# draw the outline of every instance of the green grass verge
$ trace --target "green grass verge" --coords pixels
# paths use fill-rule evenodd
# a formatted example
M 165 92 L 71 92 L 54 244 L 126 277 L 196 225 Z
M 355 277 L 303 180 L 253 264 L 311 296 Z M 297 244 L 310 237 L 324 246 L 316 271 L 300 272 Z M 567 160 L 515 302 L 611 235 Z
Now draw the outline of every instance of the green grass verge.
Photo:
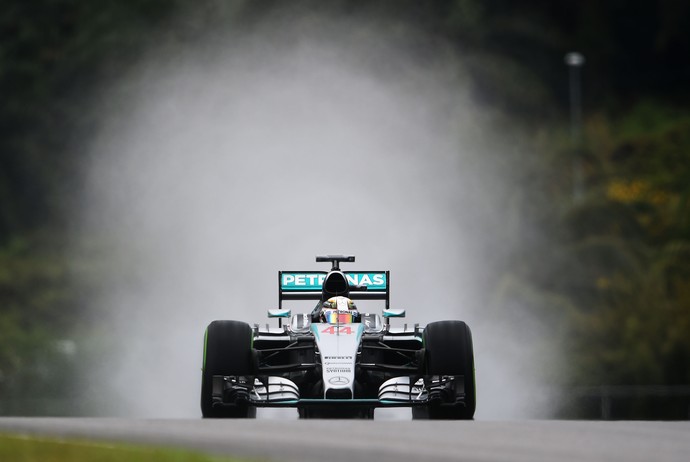
M 57 439 L 20 435 L 0 434 L 0 461 L 15 462 L 120 462 L 124 461 L 129 462 L 236 462 L 247 461 L 247 459 L 240 459 L 210 456 L 199 452 L 175 449 L 169 449 L 113 443 Z

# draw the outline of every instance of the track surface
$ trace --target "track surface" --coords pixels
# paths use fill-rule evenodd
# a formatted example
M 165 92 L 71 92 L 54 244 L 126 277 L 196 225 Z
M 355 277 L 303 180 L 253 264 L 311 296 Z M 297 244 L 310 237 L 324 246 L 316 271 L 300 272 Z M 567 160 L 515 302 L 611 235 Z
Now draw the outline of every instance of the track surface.
M 689 461 L 690 457 L 690 422 L 597 422 L 575 421 L 480 421 L 468 422 L 320 420 L 294 421 L 262 419 L 245 421 L 233 420 L 172 419 L 160 420 L 93 418 L 0 418 L 0 432 L 140 443 L 197 449 L 212 453 L 225 454 L 280 461 L 324 461 L 333 462 L 362 460 L 383 461 L 586 461 Z

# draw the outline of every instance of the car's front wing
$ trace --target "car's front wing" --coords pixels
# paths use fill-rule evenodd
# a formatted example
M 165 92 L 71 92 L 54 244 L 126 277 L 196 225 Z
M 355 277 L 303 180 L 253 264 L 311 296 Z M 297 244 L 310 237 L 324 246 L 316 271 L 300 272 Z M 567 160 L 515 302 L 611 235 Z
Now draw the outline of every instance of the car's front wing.
M 465 399 L 463 380 L 458 380 L 461 376 L 437 376 L 415 377 L 403 376 L 390 379 L 383 383 L 379 388 L 378 398 L 351 398 L 347 399 L 301 398 L 299 388 L 290 380 L 282 377 L 272 376 L 262 378 L 247 376 L 214 376 L 212 398 L 214 407 L 245 405 L 260 407 L 370 407 L 409 407 L 425 405 L 434 402 L 445 404 L 463 403 Z

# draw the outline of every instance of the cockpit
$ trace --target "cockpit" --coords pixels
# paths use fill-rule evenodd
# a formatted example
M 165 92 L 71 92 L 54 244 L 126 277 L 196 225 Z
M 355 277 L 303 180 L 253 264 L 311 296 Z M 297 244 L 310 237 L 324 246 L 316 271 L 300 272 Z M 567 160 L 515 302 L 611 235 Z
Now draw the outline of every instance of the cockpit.
M 355 311 L 345 311 L 330 309 L 326 309 L 321 311 L 321 322 L 332 324 L 348 324 L 360 321 L 360 316 L 359 312 Z
M 321 304 L 319 318 L 321 322 L 332 324 L 347 324 L 360 321 L 360 315 L 354 302 L 348 298 L 343 296 L 336 296 L 328 299 Z

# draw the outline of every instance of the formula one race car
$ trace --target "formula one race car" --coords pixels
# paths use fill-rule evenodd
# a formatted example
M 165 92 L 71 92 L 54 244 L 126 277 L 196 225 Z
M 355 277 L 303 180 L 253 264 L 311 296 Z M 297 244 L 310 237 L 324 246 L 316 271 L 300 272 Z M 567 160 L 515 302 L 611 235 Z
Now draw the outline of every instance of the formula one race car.
M 268 310 L 268 316 L 278 320 L 278 328 L 261 327 L 237 321 L 213 321 L 206 329 L 201 390 L 201 408 L 203 417 L 255 418 L 257 407 L 296 407 L 301 418 L 372 418 L 376 407 L 411 407 L 414 419 L 472 419 L 475 411 L 475 387 L 473 345 L 470 328 L 463 321 L 441 321 L 411 328 L 391 328 L 390 318 L 404 317 L 406 311 L 390 309 L 390 275 L 388 271 L 340 271 L 340 262 L 355 262 L 355 256 L 330 255 L 316 257 L 316 262 L 331 262 L 331 271 L 279 271 L 279 309 Z M 316 307 L 309 313 L 292 313 L 282 305 L 285 300 L 316 300 Z M 381 314 L 360 312 L 355 304 L 356 300 L 380 300 L 386 304 Z

